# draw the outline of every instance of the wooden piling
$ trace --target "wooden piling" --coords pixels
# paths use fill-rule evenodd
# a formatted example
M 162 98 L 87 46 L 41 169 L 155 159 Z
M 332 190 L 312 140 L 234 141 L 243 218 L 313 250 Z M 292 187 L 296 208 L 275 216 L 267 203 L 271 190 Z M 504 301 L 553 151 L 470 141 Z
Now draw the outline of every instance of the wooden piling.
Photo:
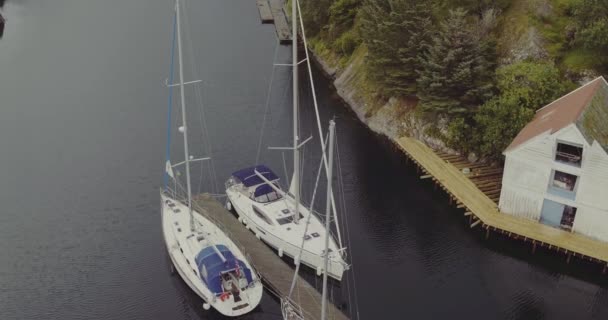
M 477 220 L 471 224 L 470 227 L 471 228 L 473 228 L 482 222 L 481 220 Z

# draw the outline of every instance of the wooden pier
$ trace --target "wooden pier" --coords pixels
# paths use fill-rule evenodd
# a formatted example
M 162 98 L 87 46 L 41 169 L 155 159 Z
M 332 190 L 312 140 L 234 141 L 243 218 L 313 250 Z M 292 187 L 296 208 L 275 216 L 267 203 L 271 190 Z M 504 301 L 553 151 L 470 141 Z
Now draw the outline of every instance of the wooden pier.
M 274 21 L 268 0 L 257 0 L 257 4 L 260 15 L 260 16 L 262 23 L 273 23 Z
M 485 230 L 486 239 L 490 234 L 490 230 L 530 243 L 533 253 L 538 246 L 544 247 L 564 253 L 568 263 L 574 257 L 597 262 L 603 266 L 603 274 L 608 270 L 608 244 L 582 235 L 547 226 L 536 221 L 521 218 L 498 212 L 497 201 L 501 191 L 499 186 L 502 173 L 500 169 L 482 165 L 474 167 L 461 158 L 443 153 L 438 154 L 418 140 L 406 136 L 397 140 L 397 144 L 422 172 L 421 178 L 432 179 L 436 184 L 449 194 L 451 203 L 464 210 L 464 216 L 468 217 L 471 228 L 479 226 Z M 471 174 L 465 175 L 461 170 L 466 167 L 472 168 Z M 486 195 L 481 189 L 486 190 Z
M 466 159 L 459 155 L 454 155 L 441 152 L 435 152 L 444 161 L 453 165 L 475 184 L 478 188 L 481 191 L 494 202 L 498 204 L 499 199 L 502 186 L 503 168 L 482 163 L 472 163 Z M 464 174 L 463 170 L 469 170 L 469 173 Z
M 193 207 L 200 213 L 220 227 L 242 250 L 261 277 L 267 288 L 272 292 L 281 296 L 286 296 L 290 288 L 295 270 L 288 265 L 269 247 L 259 240 L 256 236 L 237 220 L 235 216 L 224 208 L 217 200 L 206 194 L 201 194 L 193 197 Z M 305 319 L 320 319 L 321 311 L 321 294 L 304 279 L 299 278 L 292 298 L 303 310 Z M 349 319 L 345 314 L 330 303 L 328 307 L 328 319 Z
M 284 0 L 257 0 L 257 5 L 260 15 L 262 23 L 274 23 L 278 39 L 281 44 L 289 44 L 291 40 L 291 29 L 288 21 L 287 16 L 284 10 L 285 2 Z

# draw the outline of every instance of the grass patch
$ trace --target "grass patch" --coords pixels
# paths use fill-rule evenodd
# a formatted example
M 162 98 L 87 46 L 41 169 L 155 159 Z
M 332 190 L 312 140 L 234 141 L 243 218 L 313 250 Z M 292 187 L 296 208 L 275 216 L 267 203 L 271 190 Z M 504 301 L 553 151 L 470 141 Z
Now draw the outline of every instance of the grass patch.
M 517 42 L 521 37 L 521 36 L 527 32 L 531 24 L 531 21 L 529 13 L 529 0 L 514 0 L 510 6 L 500 17 L 497 37 L 498 41 L 498 52 L 500 56 L 507 56 L 513 44 Z
M 601 62 L 605 57 L 598 56 L 596 52 L 589 51 L 582 48 L 577 49 L 571 50 L 566 53 L 562 61 L 563 66 L 569 70 L 576 71 L 582 71 L 597 68 L 601 66 Z

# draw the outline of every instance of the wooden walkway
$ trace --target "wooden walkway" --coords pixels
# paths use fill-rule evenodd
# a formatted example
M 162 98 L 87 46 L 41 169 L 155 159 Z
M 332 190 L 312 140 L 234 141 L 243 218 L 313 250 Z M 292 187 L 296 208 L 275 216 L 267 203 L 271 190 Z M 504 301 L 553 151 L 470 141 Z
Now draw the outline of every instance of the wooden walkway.
M 257 4 L 260 15 L 260 16 L 262 23 L 272 23 L 274 22 L 274 18 L 272 15 L 272 13 L 269 5 L 268 0 L 257 0 Z
M 257 6 L 260 13 L 262 23 L 274 23 L 278 39 L 281 44 L 289 44 L 291 41 L 291 28 L 288 21 L 284 8 L 285 4 L 285 0 L 257 0 Z
M 206 194 L 201 194 L 193 197 L 193 207 L 200 213 L 213 222 L 225 232 L 240 248 L 260 275 L 267 288 L 280 296 L 286 296 L 289 291 L 294 273 L 294 269 L 289 266 L 269 247 L 261 241 L 243 225 L 215 199 Z M 303 279 L 299 277 L 293 300 L 303 309 L 305 319 L 320 319 L 321 295 L 316 289 Z M 330 303 L 328 307 L 328 319 L 348 319 L 347 316 Z
M 412 138 L 404 137 L 397 140 L 398 144 L 408 157 L 418 165 L 424 172 L 426 177 L 432 178 L 440 187 L 450 194 L 452 200 L 465 210 L 465 216 L 469 216 L 471 229 L 479 224 L 485 230 L 487 238 L 491 230 L 531 243 L 533 253 L 538 245 L 566 253 L 568 263 L 572 256 L 599 262 L 604 266 L 603 270 L 604 274 L 608 267 L 608 244 L 577 234 L 550 227 L 534 221 L 500 213 L 495 201 L 482 192 L 474 182 L 466 176 L 455 166 L 440 157 L 431 149 L 418 140 Z

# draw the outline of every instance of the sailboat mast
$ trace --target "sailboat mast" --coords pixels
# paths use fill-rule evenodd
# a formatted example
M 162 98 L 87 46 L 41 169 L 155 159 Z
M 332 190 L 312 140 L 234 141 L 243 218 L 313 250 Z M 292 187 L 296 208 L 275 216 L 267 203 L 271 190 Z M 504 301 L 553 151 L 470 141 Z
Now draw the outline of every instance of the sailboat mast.
M 298 111 L 299 113 L 298 102 L 298 71 L 297 34 L 297 6 L 294 0 L 292 3 L 292 12 L 291 16 L 292 24 L 292 43 L 293 85 L 293 138 L 294 156 L 293 154 L 294 168 L 293 180 L 292 182 L 295 201 L 295 209 L 294 220 L 297 224 L 299 220 L 300 188 L 300 184 L 299 182 L 300 178 L 299 147 L 298 149 L 299 140 Z
M 176 0 L 177 33 L 178 50 L 179 72 L 179 81 L 181 101 L 182 121 L 182 126 L 180 129 L 183 135 L 184 143 L 184 150 L 186 174 L 187 192 L 188 207 L 190 218 L 190 228 L 192 232 L 194 229 L 194 224 L 192 212 L 191 186 L 190 169 L 190 163 L 188 145 L 188 137 L 187 122 L 184 86 L 183 66 L 182 57 L 182 50 L 180 14 L 180 9 L 179 0 Z
M 328 265 L 329 255 L 330 221 L 332 216 L 331 206 L 333 169 L 333 157 L 335 133 L 335 122 L 330 119 L 329 132 L 329 145 L 328 156 L 327 179 L 327 190 L 326 207 L 325 226 L 326 230 L 325 234 L 324 259 L 322 297 L 321 320 L 326 320 L 327 298 Z

